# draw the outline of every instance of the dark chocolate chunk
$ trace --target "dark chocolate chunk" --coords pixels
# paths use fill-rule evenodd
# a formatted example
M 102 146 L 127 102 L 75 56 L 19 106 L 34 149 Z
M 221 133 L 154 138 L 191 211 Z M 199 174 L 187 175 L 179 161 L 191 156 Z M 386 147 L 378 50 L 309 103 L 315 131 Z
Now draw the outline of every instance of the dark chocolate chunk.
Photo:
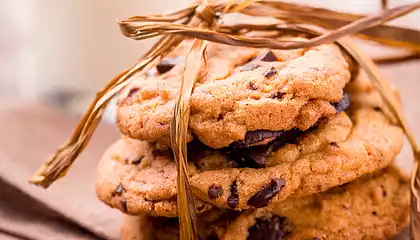
M 223 195 L 223 190 L 222 186 L 214 184 L 213 184 L 209 187 L 208 192 L 208 197 L 211 199 L 216 199 L 221 196 Z
M 260 67 L 261 67 L 261 65 L 253 63 L 248 63 L 244 65 L 241 69 L 241 71 L 249 71 L 254 70 Z
M 339 102 L 333 103 L 333 105 L 335 108 L 337 113 L 343 112 L 344 111 L 350 106 L 350 102 L 349 95 L 346 93 L 344 93 L 343 97 Z
M 124 199 L 122 199 L 121 202 L 122 211 L 125 212 L 127 212 L 128 211 L 127 204 L 126 200 Z
M 284 131 L 279 131 L 261 130 L 257 130 L 255 131 L 249 131 L 245 134 L 245 138 L 242 140 L 237 141 L 233 143 L 232 142 L 232 147 L 239 148 L 245 148 L 249 147 L 249 145 L 257 143 L 266 139 L 269 138 L 277 137 L 284 133 Z
M 267 206 L 269 201 L 278 194 L 285 184 L 285 181 L 282 179 L 274 178 L 276 179 L 272 179 L 270 183 L 265 186 L 258 192 L 252 197 L 248 200 L 247 205 L 259 208 Z
M 269 78 L 273 76 L 277 73 L 277 69 L 276 69 L 273 67 L 272 67 L 264 73 L 264 77 L 267 78 Z
M 240 168 L 248 167 L 255 168 L 261 168 L 265 167 L 265 161 L 266 157 L 270 155 L 273 149 L 271 144 L 267 145 L 261 145 L 253 147 L 247 148 L 234 148 L 230 150 L 226 151 L 228 158 L 235 162 L 235 167 Z
M 131 161 L 131 164 L 137 165 L 141 163 L 141 162 L 144 157 L 145 156 L 139 156 L 137 157 Z
M 280 99 L 286 94 L 281 92 L 282 91 L 277 91 L 277 92 L 270 96 L 270 98 L 275 99 Z
M 283 146 L 287 143 L 291 143 L 292 144 L 297 142 L 301 136 L 302 135 L 306 132 L 309 132 L 315 128 L 313 127 L 311 127 L 311 128 L 305 131 L 303 131 L 296 129 L 292 129 L 284 132 L 276 138 L 276 140 L 272 142 L 273 146 L 273 151 L 278 149 Z
M 384 186 L 385 185 L 380 185 L 380 186 L 382 190 L 382 196 L 385 197 L 387 196 L 387 192 Z
M 378 112 L 382 112 L 382 109 L 380 107 L 376 106 L 375 108 L 374 106 L 374 110 Z
M 249 88 L 252 90 L 257 90 L 258 89 L 256 85 L 252 82 L 249 82 Z
M 135 93 L 139 91 L 139 88 L 137 87 L 132 87 L 129 92 L 127 96 L 127 98 L 128 98 L 132 97 Z
M 239 167 L 243 167 L 260 168 L 265 167 L 266 158 L 274 151 L 281 147 L 287 143 L 295 143 L 304 132 L 296 129 L 293 129 L 288 131 L 259 131 L 261 130 L 247 132 L 244 140 L 238 141 L 233 143 L 227 148 L 223 150 L 227 155 L 229 159 L 235 161 Z M 268 139 L 270 142 L 268 143 L 263 142 Z M 271 137 L 274 140 L 270 140 Z
M 219 114 L 217 120 L 218 121 L 223 120 L 223 114 Z
M 177 58 L 168 58 L 160 61 L 156 66 L 157 71 L 161 74 L 163 74 L 169 71 L 179 62 Z
M 376 216 L 378 214 L 376 213 L 378 212 L 374 211 L 373 210 L 372 215 Z
M 235 208 L 237 205 L 239 201 L 239 197 L 237 189 L 237 182 L 236 180 L 231 184 L 230 191 L 230 195 L 227 200 L 228 207 L 231 208 Z
M 287 235 L 291 232 L 286 223 L 286 218 L 278 216 L 274 216 L 269 219 L 256 219 L 255 225 L 248 229 L 248 235 L 247 240 L 284 240 Z
M 261 61 L 270 62 L 277 61 L 277 59 L 273 52 L 271 51 L 266 52 L 263 56 L 262 55 L 260 59 Z
M 122 183 L 119 183 L 116 188 L 112 194 L 112 196 L 120 195 L 119 196 L 123 193 L 124 190 L 125 192 L 125 189 Z

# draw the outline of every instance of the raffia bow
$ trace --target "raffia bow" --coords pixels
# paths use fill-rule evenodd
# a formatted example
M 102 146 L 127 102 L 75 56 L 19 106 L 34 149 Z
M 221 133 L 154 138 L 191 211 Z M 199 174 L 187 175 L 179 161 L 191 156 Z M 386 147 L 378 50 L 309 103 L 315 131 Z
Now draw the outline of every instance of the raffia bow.
M 127 37 L 139 40 L 162 36 L 150 50 L 133 66 L 114 77 L 102 90 L 97 93 L 96 97 L 74 131 L 71 137 L 37 172 L 31 180 L 32 183 L 46 188 L 60 177 L 64 176 L 79 154 L 84 150 L 101 119 L 105 107 L 113 97 L 132 81 L 133 74 L 144 74 L 168 54 L 186 38 L 195 38 L 186 59 L 181 88 L 171 124 L 171 146 L 174 153 L 177 169 L 178 208 L 180 223 L 180 239 L 196 239 L 195 218 L 195 209 L 189 185 L 186 166 L 187 158 L 186 138 L 189 116 L 189 101 L 196 79 L 205 74 L 206 66 L 205 52 L 208 41 L 237 46 L 278 49 L 292 49 L 315 46 L 334 42 L 344 49 L 348 54 L 367 74 L 404 131 L 412 147 L 414 158 L 414 166 L 411 177 L 412 203 L 411 219 L 412 239 L 420 239 L 420 185 L 419 162 L 420 153 L 414 137 L 401 110 L 390 89 L 389 83 L 383 78 L 374 62 L 381 63 L 399 62 L 420 57 L 420 32 L 416 30 L 386 25 L 383 23 L 407 14 L 420 8 L 420 2 L 387 9 L 386 1 L 381 1 L 384 10 L 377 15 L 372 16 L 356 15 L 278 1 L 261 1 L 251 0 L 219 2 L 203 0 L 186 8 L 169 14 L 132 17 L 119 23 L 121 31 Z M 408 49 L 409 54 L 383 57 L 373 61 L 348 40 L 349 35 L 355 36 L 386 45 Z M 277 31 L 289 34 L 304 33 L 314 37 L 303 42 L 284 41 L 267 38 L 245 37 L 244 32 L 255 31 Z M 241 23 L 230 25 L 225 25 L 219 21 L 223 16 L 235 12 L 255 17 L 270 16 L 280 21 L 273 23 Z

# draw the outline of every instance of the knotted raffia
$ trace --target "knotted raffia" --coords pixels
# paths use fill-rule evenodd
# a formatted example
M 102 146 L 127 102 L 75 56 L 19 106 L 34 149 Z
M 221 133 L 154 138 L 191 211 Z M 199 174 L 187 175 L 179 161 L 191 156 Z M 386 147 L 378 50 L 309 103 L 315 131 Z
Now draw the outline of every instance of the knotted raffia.
M 171 124 L 171 144 L 177 167 L 177 196 L 180 224 L 180 239 L 197 239 L 195 225 L 195 212 L 186 167 L 187 157 L 186 136 L 189 119 L 189 101 L 195 82 L 206 74 L 206 59 L 205 54 L 208 41 L 237 46 L 278 49 L 292 49 L 310 47 L 335 42 L 364 70 L 380 93 L 391 112 L 404 131 L 412 147 L 414 159 L 414 165 L 411 177 L 412 207 L 411 216 L 411 239 L 420 240 L 420 182 L 419 163 L 420 153 L 416 142 L 399 105 L 391 92 L 389 83 L 384 79 L 375 63 L 391 63 L 420 58 L 420 32 L 412 29 L 383 25 L 388 21 L 405 15 L 420 8 L 420 2 L 388 9 L 386 0 L 380 1 L 383 11 L 377 15 L 371 16 L 343 13 L 325 9 L 275 1 L 262 1 L 252 0 L 219 2 L 203 0 L 186 8 L 169 14 L 132 17 L 119 23 L 121 31 L 127 37 L 138 40 L 161 36 L 160 40 L 132 67 L 117 75 L 99 92 L 67 143 L 60 148 L 38 171 L 31 180 L 32 183 L 46 188 L 60 177 L 64 176 L 79 154 L 84 150 L 101 119 L 105 107 L 112 98 L 133 80 L 133 74 L 144 74 L 168 54 L 186 38 L 195 38 L 188 53 L 182 77 L 182 84 Z M 373 61 L 360 50 L 348 39 L 350 35 L 377 42 L 385 45 L 404 48 L 410 50 L 408 54 L 384 57 Z M 244 37 L 244 32 L 255 31 L 277 31 L 287 34 L 303 33 L 313 38 L 303 42 L 284 41 L 267 38 Z M 262 22 L 225 25 L 219 21 L 223 16 L 235 12 L 254 17 L 271 16 L 279 21 L 269 24 Z

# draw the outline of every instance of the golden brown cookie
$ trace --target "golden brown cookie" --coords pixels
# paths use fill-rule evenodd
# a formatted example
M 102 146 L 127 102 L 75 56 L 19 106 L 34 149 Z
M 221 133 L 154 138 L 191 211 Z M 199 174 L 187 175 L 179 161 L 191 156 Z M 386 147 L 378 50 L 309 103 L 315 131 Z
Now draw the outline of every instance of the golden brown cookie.
M 323 117 L 329 117 L 335 114 L 335 108 L 331 105 L 343 98 L 343 89 L 350 79 L 349 67 L 338 47 L 334 45 L 324 45 L 312 48 L 293 50 L 276 50 L 234 47 L 210 42 L 207 50 L 208 68 L 207 75 L 199 79 L 192 93 L 190 104 L 189 141 L 193 135 L 206 145 L 216 149 L 225 147 L 236 141 L 243 140 L 249 131 L 262 130 L 276 131 L 294 129 L 307 130 Z M 169 143 L 169 129 L 174 105 L 178 95 L 183 68 L 183 57 L 175 57 L 174 55 L 185 56 L 190 43 L 187 41 L 171 56 L 159 63 L 153 73 L 145 76 L 136 76 L 136 81 L 121 94 L 117 114 L 117 123 L 121 132 L 131 138 L 148 141 L 159 142 L 162 146 Z M 294 38 L 290 40 L 303 40 Z
M 241 212 L 221 210 L 210 211 L 199 217 L 197 223 L 197 228 L 200 239 L 249 240 L 275 239 L 280 240 L 325 240 L 348 239 L 352 240 L 373 239 L 381 240 L 386 239 L 392 239 L 402 230 L 407 227 L 409 222 L 410 194 L 408 177 L 404 176 L 394 165 L 373 173 L 365 175 L 354 181 L 344 185 L 335 187 L 326 192 L 298 199 L 291 199 L 270 208 L 263 208 Z M 179 239 L 178 222 L 177 218 L 149 217 L 147 221 L 154 235 L 149 239 L 164 240 L 172 240 Z M 137 232 L 143 232 L 138 224 Z M 132 234 L 136 233 L 134 228 Z
M 118 209 L 124 213 L 134 215 L 146 214 L 161 216 L 172 217 L 177 216 L 176 187 L 176 169 L 170 153 L 157 151 L 149 144 L 145 142 L 127 139 L 121 139 L 112 145 L 105 153 L 98 166 L 95 181 L 97 196 L 104 202 L 110 206 Z M 205 212 L 212 208 L 212 205 L 198 200 L 196 200 L 197 213 Z M 190 172 L 195 172 L 195 166 L 190 163 L 189 168 Z
M 299 199 L 291 199 L 268 209 L 260 209 L 242 214 L 233 222 L 229 226 L 221 239 L 280 239 L 301 240 L 306 239 L 310 240 L 317 239 L 391 239 L 407 226 L 409 222 L 410 197 L 409 180 L 395 167 L 391 166 L 375 173 L 364 176 L 350 183 L 336 187 L 326 192 Z
M 369 83 L 365 81 L 362 76 L 348 86 L 351 106 L 347 113 L 342 112 L 332 117 L 318 121 L 317 125 L 306 131 L 297 130 L 284 132 L 266 145 L 250 146 L 246 148 L 225 148 L 219 151 L 209 149 L 193 141 L 189 146 L 189 168 L 190 180 L 193 192 L 197 198 L 203 200 L 196 203 L 200 213 L 210 209 L 212 205 L 222 208 L 241 209 L 260 208 L 270 204 L 277 204 L 290 197 L 299 197 L 317 193 L 353 180 L 365 174 L 387 166 L 395 157 L 402 147 L 403 139 L 403 131 L 386 117 L 386 109 L 377 93 Z M 131 214 L 148 213 L 160 216 L 176 216 L 176 169 L 170 153 L 158 151 L 153 144 L 135 140 L 127 139 L 120 141 L 105 154 L 98 168 L 97 192 L 99 196 L 105 203 Z M 142 159 L 141 164 L 129 159 L 138 159 Z M 119 194 L 113 193 L 117 190 L 125 189 Z M 120 204 L 123 199 L 126 204 Z
M 193 176 L 191 182 L 196 196 L 221 208 L 229 208 L 243 209 L 254 207 L 258 208 L 268 204 L 281 202 L 290 196 L 303 196 L 324 191 L 332 187 L 346 183 L 362 175 L 387 166 L 394 159 L 401 149 L 404 137 L 401 129 L 388 118 L 387 110 L 378 93 L 362 73 L 357 79 L 349 84 L 348 89 L 351 105 L 347 113 L 351 120 L 347 118 L 345 113 L 339 114 L 319 124 L 317 128 L 304 133 L 294 142 L 288 142 L 265 156 L 265 165 L 261 168 L 229 168 L 202 172 Z M 209 191 L 216 187 L 222 190 L 216 199 L 209 198 Z M 249 163 L 249 155 L 254 156 L 253 160 L 261 162 L 260 158 L 255 159 L 256 153 L 252 152 L 239 159 Z M 239 150 L 242 154 L 248 150 Z

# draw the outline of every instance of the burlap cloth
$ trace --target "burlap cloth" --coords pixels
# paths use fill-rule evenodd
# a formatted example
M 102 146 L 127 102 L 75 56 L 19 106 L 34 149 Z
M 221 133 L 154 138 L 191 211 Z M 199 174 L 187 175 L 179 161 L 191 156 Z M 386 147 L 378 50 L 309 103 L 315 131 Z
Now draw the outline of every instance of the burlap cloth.
M 118 212 L 107 207 L 96 199 L 93 184 L 94 175 L 96 164 L 105 148 L 119 136 L 115 127 L 109 124 L 102 123 L 87 149 L 80 157 L 66 177 L 53 184 L 48 190 L 41 189 L 28 184 L 28 179 L 41 164 L 70 134 L 78 119 L 74 117 L 67 116 L 64 112 L 36 104 L 27 104 L 17 103 L 10 106 L 0 108 L 0 239 L 32 239 L 36 240 L 75 239 L 118 239 L 121 216 Z M 419 105 L 420 97 L 420 61 L 413 61 L 408 63 L 383 67 L 383 72 L 393 84 L 400 89 L 406 115 L 417 137 L 420 138 L 420 109 Z M 410 169 L 412 158 L 407 143 L 398 159 L 398 163 L 406 170 Z

